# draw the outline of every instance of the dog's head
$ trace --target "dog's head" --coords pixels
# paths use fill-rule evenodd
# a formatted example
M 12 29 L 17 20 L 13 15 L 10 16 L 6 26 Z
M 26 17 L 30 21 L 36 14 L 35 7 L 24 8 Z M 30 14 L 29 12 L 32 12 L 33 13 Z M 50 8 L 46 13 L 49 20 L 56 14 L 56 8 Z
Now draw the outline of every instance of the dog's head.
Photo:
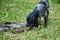
M 47 0 L 41 0 L 39 3 L 43 4 L 45 7 L 49 8 L 49 1 Z
M 48 0 L 40 0 L 41 2 L 45 1 L 43 2 L 48 2 Z

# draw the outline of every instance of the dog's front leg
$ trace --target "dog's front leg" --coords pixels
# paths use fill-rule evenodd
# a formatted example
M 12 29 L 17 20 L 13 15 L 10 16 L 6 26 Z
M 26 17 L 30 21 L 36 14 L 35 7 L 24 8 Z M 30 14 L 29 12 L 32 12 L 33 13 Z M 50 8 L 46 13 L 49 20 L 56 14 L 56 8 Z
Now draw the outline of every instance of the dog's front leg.
M 47 27 L 47 16 L 44 16 L 44 27 Z
M 48 8 L 47 11 L 47 19 L 48 21 L 49 10 Z

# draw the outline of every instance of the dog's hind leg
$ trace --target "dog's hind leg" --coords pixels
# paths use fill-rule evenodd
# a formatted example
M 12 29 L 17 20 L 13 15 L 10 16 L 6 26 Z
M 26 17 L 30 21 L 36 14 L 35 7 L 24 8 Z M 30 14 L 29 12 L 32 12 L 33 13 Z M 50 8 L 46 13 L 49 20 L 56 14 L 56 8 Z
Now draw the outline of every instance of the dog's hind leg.
M 35 27 L 38 27 L 38 18 L 37 18 L 34 23 Z

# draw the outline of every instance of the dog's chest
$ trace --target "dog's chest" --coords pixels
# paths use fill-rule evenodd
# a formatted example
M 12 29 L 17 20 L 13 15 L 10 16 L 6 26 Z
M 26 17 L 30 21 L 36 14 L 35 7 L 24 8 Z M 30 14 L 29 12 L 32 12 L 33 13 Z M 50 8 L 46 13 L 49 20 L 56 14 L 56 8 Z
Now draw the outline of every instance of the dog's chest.
M 45 7 L 43 4 L 39 4 L 37 5 L 37 9 L 39 12 L 39 16 L 44 16 L 46 12 Z

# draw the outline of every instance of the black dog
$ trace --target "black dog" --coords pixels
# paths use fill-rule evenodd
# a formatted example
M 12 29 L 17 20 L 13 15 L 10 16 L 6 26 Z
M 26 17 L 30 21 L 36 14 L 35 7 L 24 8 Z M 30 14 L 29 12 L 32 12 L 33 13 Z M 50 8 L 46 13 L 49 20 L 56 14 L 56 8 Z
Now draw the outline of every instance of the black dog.
M 41 0 L 37 6 L 36 7 L 31 14 L 29 14 L 27 18 L 27 22 L 26 26 L 34 27 L 38 27 L 38 20 L 39 22 L 38 18 L 40 18 L 40 20 L 43 15 L 44 19 L 44 27 L 48 26 L 47 25 L 47 23 L 49 12 L 48 7 L 49 9 L 48 1 L 46 0 Z

